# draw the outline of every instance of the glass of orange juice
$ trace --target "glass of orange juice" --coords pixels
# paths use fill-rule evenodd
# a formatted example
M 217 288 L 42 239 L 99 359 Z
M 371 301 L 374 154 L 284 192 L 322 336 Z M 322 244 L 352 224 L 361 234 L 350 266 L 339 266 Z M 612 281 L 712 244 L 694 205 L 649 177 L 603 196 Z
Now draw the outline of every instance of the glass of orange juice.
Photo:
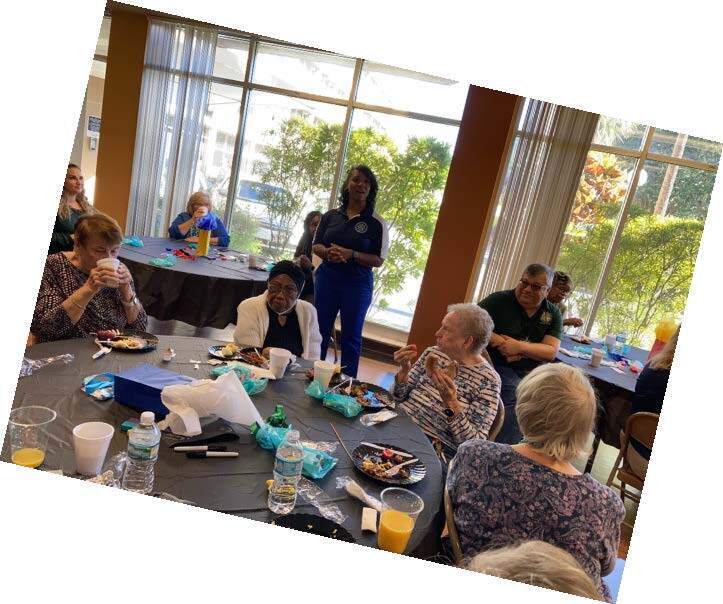
M 27 406 L 11 410 L 9 421 L 10 442 L 11 450 L 11 461 L 15 464 L 33 468 L 39 467 L 45 459 L 46 450 L 48 441 L 48 429 L 57 416 L 56 412 L 51 409 L 41 406 Z
M 424 508 L 424 502 L 418 495 L 406 489 L 395 487 L 385 488 L 381 493 L 382 511 L 379 525 L 377 543 L 379 548 L 394 553 L 404 553 L 413 530 L 417 518 Z

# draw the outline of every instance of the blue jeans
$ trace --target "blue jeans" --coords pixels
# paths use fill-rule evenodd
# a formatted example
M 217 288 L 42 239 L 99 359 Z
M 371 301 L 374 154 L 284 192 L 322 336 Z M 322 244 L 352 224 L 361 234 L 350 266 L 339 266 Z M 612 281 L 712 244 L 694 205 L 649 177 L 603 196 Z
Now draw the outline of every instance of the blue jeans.
M 528 371 L 517 370 L 507 365 L 494 365 L 494 367 L 501 379 L 501 397 L 505 407 L 505 416 L 502 428 L 496 439 L 496 443 L 515 444 L 520 442 L 522 437 L 517 420 L 516 413 L 516 387 Z
M 337 315 L 341 313 L 341 364 L 344 368 L 343 373 L 356 378 L 357 374 L 362 342 L 362 330 L 366 314 L 372 300 L 373 278 L 370 271 L 368 276 L 349 278 L 343 275 L 338 275 L 323 264 L 315 271 L 315 306 L 317 310 L 320 333 L 322 337 L 321 348 L 321 358 L 325 359 L 329 341 Z

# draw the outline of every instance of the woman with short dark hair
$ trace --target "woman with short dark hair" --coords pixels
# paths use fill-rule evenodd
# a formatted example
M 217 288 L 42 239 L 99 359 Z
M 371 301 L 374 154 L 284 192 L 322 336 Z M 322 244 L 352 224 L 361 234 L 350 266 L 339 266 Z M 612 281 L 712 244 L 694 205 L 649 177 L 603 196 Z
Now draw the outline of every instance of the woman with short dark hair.
M 366 314 L 372 300 L 373 280 L 372 268 L 381 267 L 388 252 L 388 235 L 386 222 L 374 212 L 378 185 L 376 177 L 370 168 L 362 164 L 351 167 L 343 184 L 340 199 L 340 207 L 326 212 L 322 217 L 314 239 L 313 252 L 324 260 L 315 273 L 315 305 L 317 309 L 322 340 L 321 349 L 321 359 L 325 358 L 329 341 L 337 315 L 341 314 L 341 362 L 346 374 L 356 377 L 361 351 L 362 331 Z
M 132 277 L 126 266 L 119 262 L 117 267 L 98 265 L 99 261 L 108 258 L 117 259 L 123 237 L 120 227 L 114 219 L 102 213 L 81 215 L 75 226 L 73 251 L 48 255 L 46 262 L 30 330 L 37 342 L 86 337 L 100 330 L 131 328 L 142 330 L 146 328 L 147 316 L 135 294 Z

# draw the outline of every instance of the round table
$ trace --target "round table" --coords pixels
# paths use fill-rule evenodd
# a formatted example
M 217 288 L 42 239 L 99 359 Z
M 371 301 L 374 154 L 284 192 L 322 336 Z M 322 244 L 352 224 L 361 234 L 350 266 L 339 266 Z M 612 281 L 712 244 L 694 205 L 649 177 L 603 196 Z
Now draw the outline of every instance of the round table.
M 90 338 L 41 343 L 29 349 L 26 356 L 35 360 L 69 352 L 76 358 L 69 364 L 53 363 L 19 380 L 13 406 L 42 405 L 54 409 L 58 416 L 53 426 L 44 469 L 62 468 L 65 474 L 75 474 L 75 464 L 72 443 L 72 428 L 79 423 L 98 420 L 112 424 L 116 429 L 106 460 L 127 447 L 127 436 L 118 429 L 122 422 L 139 416 L 138 412 L 113 400 L 97 401 L 80 390 L 82 379 L 89 375 L 106 372 L 117 373 L 142 363 L 149 363 L 198 379 L 209 377 L 208 347 L 216 341 L 198 338 L 160 336 L 157 350 L 141 353 L 112 352 L 95 361 L 90 356 L 99 349 Z M 420 556 L 432 555 L 437 534 L 436 517 L 440 509 L 443 486 L 441 465 L 430 443 L 421 430 L 403 413 L 388 422 L 369 427 L 362 426 L 358 417 L 348 419 L 326 408 L 303 392 L 307 384 L 303 373 L 310 363 L 301 362 L 299 368 L 290 370 L 282 380 L 270 381 L 265 390 L 251 398 L 263 418 L 269 417 L 277 404 L 283 405 L 289 422 L 300 431 L 302 440 L 338 442 L 329 422 L 333 423 L 350 452 L 362 441 L 389 443 L 406 449 L 423 461 L 427 468 L 426 478 L 408 488 L 424 499 L 425 507 L 417 522 L 407 551 Z M 200 507 L 268 522 L 275 516 L 268 510 L 266 481 L 272 477 L 274 453 L 258 446 L 248 430 L 236 425 L 241 440 L 227 443 L 229 450 L 241 452 L 236 459 L 188 459 L 184 454 L 173 452 L 168 446 L 178 438 L 164 434 L 157 463 L 154 489 L 195 503 Z M 362 545 L 376 546 L 376 534 L 362 533 L 360 529 L 362 504 L 336 485 L 336 477 L 349 476 L 356 480 L 368 493 L 377 498 L 384 486 L 356 471 L 340 444 L 333 454 L 338 460 L 336 467 L 322 480 L 314 481 L 339 507 L 347 517 L 343 525 Z M 298 499 L 295 512 L 318 514 L 317 508 Z M 162 362 L 161 353 L 170 345 L 178 355 L 169 363 Z M 10 460 L 8 437 L 2 451 L 2 460 Z M 191 360 L 202 361 L 197 370 Z
M 199 327 L 226 328 L 228 324 L 236 322 L 238 305 L 243 299 L 260 294 L 265 290 L 268 273 L 264 270 L 250 269 L 246 262 L 221 259 L 217 254 L 219 248 L 212 246 L 211 253 L 218 256 L 214 259 L 204 257 L 189 259 L 178 258 L 174 267 L 157 267 L 149 262 L 153 259 L 188 246 L 184 241 L 143 237 L 144 247 L 122 246 L 119 257 L 127 266 L 133 277 L 137 294 L 147 313 L 159 320 L 177 320 Z M 228 251 L 231 256 L 238 256 L 240 252 Z

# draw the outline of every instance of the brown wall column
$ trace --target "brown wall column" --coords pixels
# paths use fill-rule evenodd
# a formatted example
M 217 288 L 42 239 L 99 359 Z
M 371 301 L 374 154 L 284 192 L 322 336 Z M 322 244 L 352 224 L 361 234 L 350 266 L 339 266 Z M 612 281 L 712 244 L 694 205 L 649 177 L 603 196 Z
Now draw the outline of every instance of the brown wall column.
M 487 221 L 491 219 L 497 180 L 505 163 L 508 134 L 515 118 L 517 96 L 474 86 L 470 86 L 452 161 L 410 332 L 408 342 L 417 344 L 420 351 L 434 343 L 434 336 L 449 304 L 465 301 L 469 281 L 475 277 L 476 257 L 481 238 L 487 232 Z
M 110 215 L 125 229 L 131 183 L 133 160 L 148 22 L 146 15 L 121 10 L 116 5 L 112 14 L 102 112 L 101 135 L 99 140 L 94 207 Z

